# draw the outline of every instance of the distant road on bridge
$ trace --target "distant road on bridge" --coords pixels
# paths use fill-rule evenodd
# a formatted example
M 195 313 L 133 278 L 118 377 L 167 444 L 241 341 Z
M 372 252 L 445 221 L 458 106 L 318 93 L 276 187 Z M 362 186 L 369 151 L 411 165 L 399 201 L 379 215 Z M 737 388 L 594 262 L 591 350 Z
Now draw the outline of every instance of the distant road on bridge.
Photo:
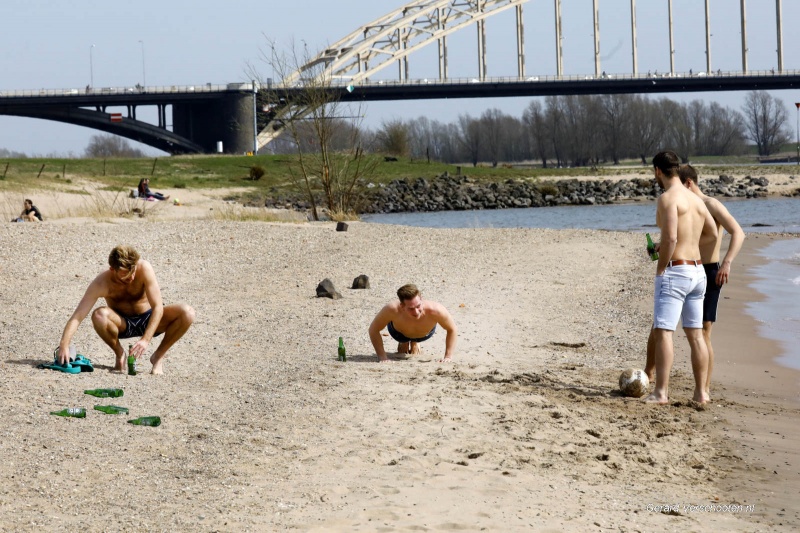
M 0 91 L 0 114 L 54 120 L 92 128 L 129 138 L 174 154 L 187 153 L 213 153 L 223 146 L 226 154 L 253 151 L 256 123 L 264 124 L 271 118 L 264 110 L 264 103 L 283 105 L 299 100 L 305 91 L 300 80 L 290 87 L 256 85 L 258 104 L 253 100 L 254 88 L 252 83 L 211 84 L 156 87 L 121 87 Z M 335 80 L 332 88 L 343 102 L 468 98 L 533 97 L 557 95 L 643 94 L 800 89 L 800 71 L 751 71 L 747 73 L 718 71 L 710 73 L 645 73 L 636 75 L 532 76 L 524 78 L 470 78 L 403 80 L 366 80 L 352 85 L 345 79 Z M 139 106 L 153 106 L 157 108 L 158 123 L 153 125 L 136 118 Z M 171 125 L 167 114 L 167 107 L 171 107 Z
M 800 71 L 785 71 L 779 74 L 768 71 L 752 71 L 745 74 L 737 72 L 697 73 L 649 73 L 637 75 L 565 76 L 532 76 L 524 79 L 514 78 L 466 78 L 443 80 L 372 81 L 353 85 L 349 91 L 346 82 L 341 83 L 340 94 L 342 101 L 373 101 L 456 98 L 517 97 L 534 97 L 558 95 L 642 94 L 796 89 L 800 88 Z M 290 97 L 303 92 L 301 86 L 277 90 L 282 95 Z

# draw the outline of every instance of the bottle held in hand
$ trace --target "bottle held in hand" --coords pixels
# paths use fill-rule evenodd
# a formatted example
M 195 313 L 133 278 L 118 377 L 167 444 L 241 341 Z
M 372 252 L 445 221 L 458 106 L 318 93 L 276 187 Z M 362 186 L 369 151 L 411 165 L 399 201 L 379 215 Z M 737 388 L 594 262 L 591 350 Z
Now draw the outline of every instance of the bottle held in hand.
M 131 354 L 132 345 L 129 345 L 128 355 L 127 360 L 127 366 L 128 370 L 127 371 L 128 375 L 134 376 L 138 374 L 136 359 L 132 353 Z
M 659 257 L 658 253 L 655 249 L 655 245 L 649 233 L 646 233 L 647 249 L 648 254 L 649 254 L 652 261 L 657 261 Z
M 86 410 L 83 408 L 68 408 L 58 411 L 50 412 L 51 415 L 61 416 L 63 417 L 86 418 Z

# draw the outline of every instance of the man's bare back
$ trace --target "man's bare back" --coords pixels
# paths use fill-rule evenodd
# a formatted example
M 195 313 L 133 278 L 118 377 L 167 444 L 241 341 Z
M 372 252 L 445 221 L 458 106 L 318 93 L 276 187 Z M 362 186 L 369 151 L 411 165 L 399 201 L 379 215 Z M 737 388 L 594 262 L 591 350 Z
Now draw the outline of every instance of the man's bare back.
M 670 260 L 701 260 L 701 256 L 699 243 L 708 211 L 702 200 L 690 191 L 682 187 L 672 187 L 660 196 L 657 204 L 656 221 L 661 231 L 661 240 L 659 252 L 658 274 L 662 273 Z

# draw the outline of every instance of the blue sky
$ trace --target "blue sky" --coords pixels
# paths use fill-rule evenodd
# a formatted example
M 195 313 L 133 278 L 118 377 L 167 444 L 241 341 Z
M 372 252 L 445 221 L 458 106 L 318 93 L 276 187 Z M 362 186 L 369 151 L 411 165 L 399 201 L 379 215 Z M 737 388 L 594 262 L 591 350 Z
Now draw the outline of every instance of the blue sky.
M 139 0 L 135 2 L 92 0 L 3 0 L 0 7 L 3 29 L 0 33 L 0 90 L 83 88 L 93 79 L 95 87 L 132 86 L 145 80 L 148 86 L 216 84 L 248 80 L 248 65 L 254 65 L 266 79 L 272 75 L 260 58 L 270 38 L 282 49 L 304 41 L 310 50 L 320 49 L 376 18 L 406 4 L 399 0 L 292 0 L 231 0 L 225 3 L 207 0 Z M 96 131 L 49 121 L 0 116 L 0 147 L 32 154 L 80 155 Z M 423 116 L 444 121 L 455 121 L 460 113 L 479 115 L 491 106 L 519 116 L 530 98 L 492 99 L 372 103 L 366 108 L 366 125 L 377 128 L 384 120 Z M 562 0 L 564 73 L 571 75 L 593 74 L 592 0 Z M 631 73 L 630 0 L 599 0 L 602 69 L 609 73 Z M 530 0 L 524 7 L 527 75 L 555 75 L 554 0 Z M 641 0 L 637 2 L 639 72 L 669 70 L 666 0 Z M 705 68 L 704 2 L 700 0 L 673 0 L 677 72 L 699 71 Z M 741 71 L 740 0 L 711 0 L 712 70 Z M 777 67 L 774 0 L 747 0 L 748 65 L 750 70 L 767 70 Z M 512 10 L 487 20 L 488 76 L 516 76 L 514 14 Z M 475 29 L 468 28 L 453 35 L 450 39 L 450 77 L 472 78 L 477 75 L 477 42 Z M 800 0 L 783 0 L 784 69 L 800 69 L 800 35 L 790 22 L 800 20 Z M 436 78 L 438 65 L 435 45 L 410 56 L 412 78 Z M 740 109 L 745 93 L 665 95 L 680 101 L 699 98 Z M 774 91 L 793 111 L 798 91 Z M 392 67 L 382 77 L 396 73 Z

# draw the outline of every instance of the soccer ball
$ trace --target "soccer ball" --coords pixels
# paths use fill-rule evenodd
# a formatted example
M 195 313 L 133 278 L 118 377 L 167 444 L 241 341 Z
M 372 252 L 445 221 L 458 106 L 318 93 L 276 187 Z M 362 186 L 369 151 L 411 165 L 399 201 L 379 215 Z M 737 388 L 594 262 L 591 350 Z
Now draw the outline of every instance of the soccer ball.
M 639 398 L 648 392 L 649 384 L 649 379 L 643 370 L 630 368 L 623 371 L 619 378 L 619 387 L 624 396 Z

